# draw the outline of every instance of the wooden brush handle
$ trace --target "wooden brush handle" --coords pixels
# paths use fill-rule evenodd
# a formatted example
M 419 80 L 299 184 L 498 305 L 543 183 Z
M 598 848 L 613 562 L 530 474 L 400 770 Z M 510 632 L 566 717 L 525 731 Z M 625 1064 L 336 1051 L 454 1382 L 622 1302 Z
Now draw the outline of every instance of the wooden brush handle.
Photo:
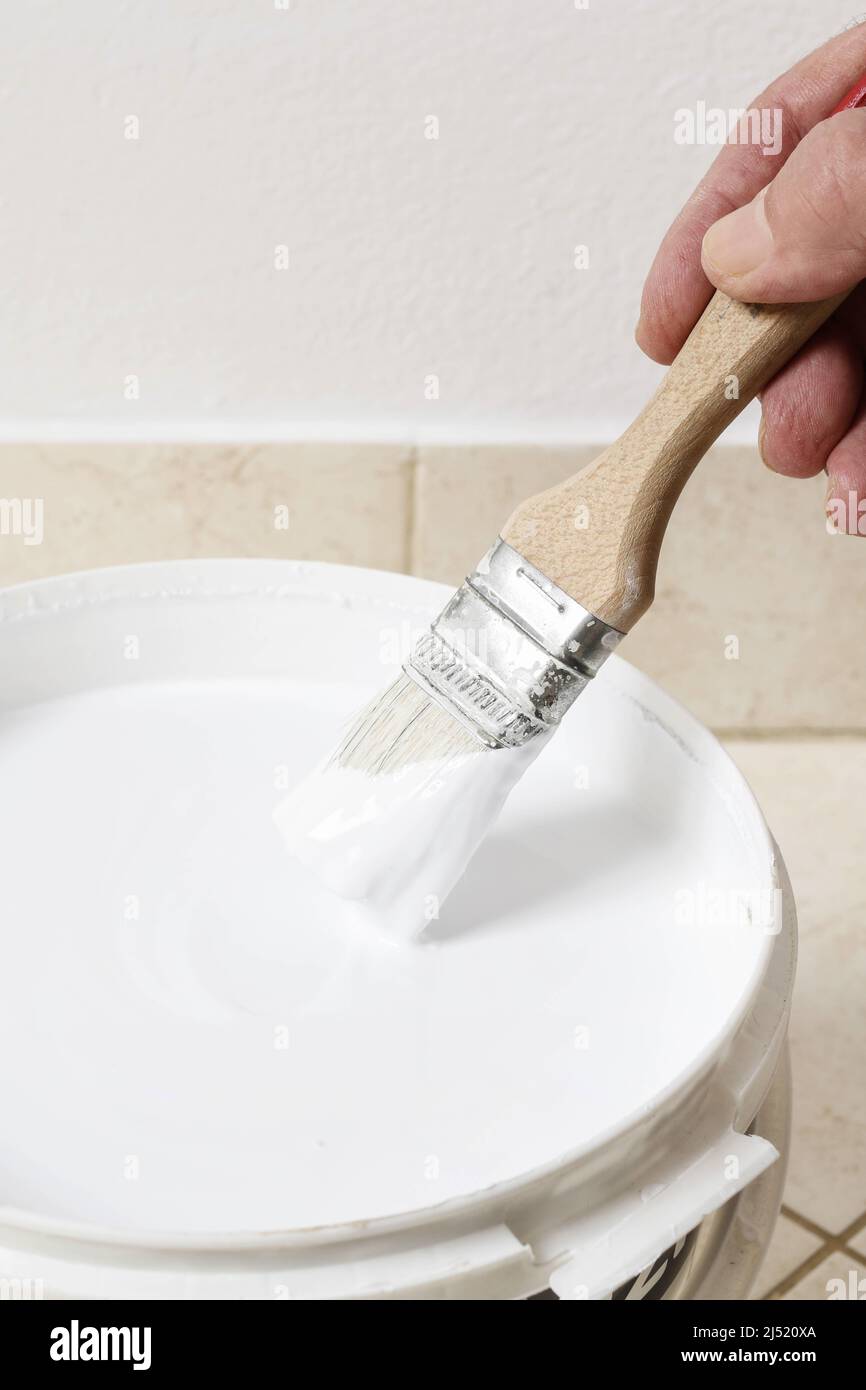
M 746 404 L 819 328 L 847 295 L 808 304 L 771 306 L 742 304 L 719 291 L 715 294 L 651 400 L 629 429 L 595 461 L 563 484 L 528 499 L 517 508 L 502 531 L 502 538 L 564 591 L 611 627 L 627 632 L 652 602 L 659 548 L 672 508 L 695 465 Z

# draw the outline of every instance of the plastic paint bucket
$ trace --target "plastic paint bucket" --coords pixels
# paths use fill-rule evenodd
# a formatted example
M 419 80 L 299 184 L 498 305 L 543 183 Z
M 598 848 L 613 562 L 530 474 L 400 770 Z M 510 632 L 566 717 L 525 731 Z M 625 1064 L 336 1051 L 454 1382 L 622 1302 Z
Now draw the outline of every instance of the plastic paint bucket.
M 783 1051 L 796 953 L 794 912 L 784 867 L 747 785 L 712 736 L 627 662 L 613 657 L 520 784 L 459 887 L 412 946 L 347 931 L 287 857 L 271 820 L 275 804 L 333 741 L 342 720 L 395 673 L 406 645 L 448 596 L 444 587 L 404 577 L 323 565 L 219 560 L 134 566 L 22 585 L 0 594 L 0 838 L 5 847 L 0 1100 L 4 1159 L 0 1183 L 0 1277 L 56 1297 L 307 1298 L 740 1297 L 747 1291 L 778 1210 L 788 1097 Z

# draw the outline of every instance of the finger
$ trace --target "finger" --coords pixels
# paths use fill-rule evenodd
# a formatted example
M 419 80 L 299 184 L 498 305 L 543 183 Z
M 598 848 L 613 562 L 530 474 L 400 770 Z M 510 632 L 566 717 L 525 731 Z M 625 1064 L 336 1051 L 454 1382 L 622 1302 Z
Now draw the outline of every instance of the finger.
M 823 119 L 866 67 L 866 26 L 856 26 L 814 51 L 769 86 L 752 104 L 752 109 L 781 112 L 781 149 L 778 155 L 765 155 L 760 144 L 742 143 L 726 144 L 665 236 L 645 283 L 636 337 L 641 348 L 657 361 L 668 363 L 673 359 L 711 296 L 713 289 L 700 264 L 701 242 L 711 224 L 752 199 L 773 178 L 809 129 Z
M 805 478 L 814 476 L 823 470 L 831 453 L 843 438 L 855 416 L 864 386 L 864 373 L 860 351 L 851 330 L 841 322 L 831 321 L 778 373 L 761 394 L 762 418 L 759 440 L 761 457 L 769 468 L 792 477 Z
M 748 204 L 717 222 L 704 237 L 702 259 L 704 271 L 716 286 L 736 298 L 751 302 L 795 302 L 819 300 L 849 289 L 866 275 L 866 110 L 848 110 L 818 124 L 803 139 L 773 182 Z
M 841 440 L 831 452 L 827 462 L 828 480 L 826 509 L 827 507 L 828 528 L 842 534 L 866 536 L 866 399 L 861 399 L 852 425 Z

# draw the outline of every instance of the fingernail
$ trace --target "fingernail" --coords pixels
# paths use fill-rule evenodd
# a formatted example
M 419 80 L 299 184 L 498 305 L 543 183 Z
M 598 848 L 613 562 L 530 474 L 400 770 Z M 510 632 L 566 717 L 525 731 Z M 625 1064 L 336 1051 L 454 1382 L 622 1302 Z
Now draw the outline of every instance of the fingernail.
M 764 207 L 766 189 L 762 191 L 752 202 L 720 219 L 706 232 L 702 246 L 702 258 L 706 267 L 719 276 L 740 276 L 752 272 L 768 258 L 773 249 L 773 239 Z
M 770 467 L 765 450 L 766 424 L 763 415 L 760 421 L 757 442 L 758 452 L 762 462 L 766 467 Z

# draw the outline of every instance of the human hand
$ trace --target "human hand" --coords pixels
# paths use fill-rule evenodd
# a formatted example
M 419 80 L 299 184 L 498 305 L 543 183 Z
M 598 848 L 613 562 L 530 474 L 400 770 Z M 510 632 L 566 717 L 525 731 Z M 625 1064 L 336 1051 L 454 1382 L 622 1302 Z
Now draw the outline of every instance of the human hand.
M 643 351 L 662 364 L 671 362 L 717 287 L 740 301 L 772 303 L 814 301 L 856 287 L 824 327 L 761 392 L 762 417 L 758 444 L 764 462 L 775 471 L 800 478 L 828 472 L 827 509 L 832 528 L 866 536 L 866 165 L 866 109 L 852 109 L 826 117 L 866 67 L 866 25 L 836 37 L 777 80 L 752 105 L 781 112 L 782 141 L 778 155 L 767 155 L 759 144 L 727 144 L 665 236 L 645 284 L 636 338 Z

